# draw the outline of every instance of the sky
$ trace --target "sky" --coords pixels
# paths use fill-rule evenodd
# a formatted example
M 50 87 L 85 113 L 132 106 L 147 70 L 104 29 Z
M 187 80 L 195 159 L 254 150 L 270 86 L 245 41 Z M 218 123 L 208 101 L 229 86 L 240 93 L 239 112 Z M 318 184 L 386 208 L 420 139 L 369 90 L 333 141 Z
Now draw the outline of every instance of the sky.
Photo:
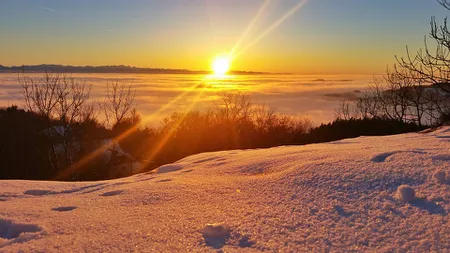
M 304 74 L 375 74 L 383 72 L 387 65 L 394 62 L 394 55 L 404 55 L 406 44 L 415 50 L 423 45 L 424 37 L 429 33 L 431 16 L 436 16 L 440 23 L 448 12 L 434 0 L 307 0 L 303 5 L 301 0 L 152 0 L 127 1 L 123 0 L 83 0 L 71 1 L 49 0 L 1 0 L 0 5 L 0 64 L 8 66 L 30 64 L 99 65 L 128 65 L 140 67 L 177 68 L 200 70 L 210 69 L 212 59 L 221 54 L 227 54 L 235 48 L 232 68 L 238 70 L 299 73 Z M 293 15 L 285 19 L 279 20 L 291 11 Z M 292 10 L 300 4 L 297 12 Z

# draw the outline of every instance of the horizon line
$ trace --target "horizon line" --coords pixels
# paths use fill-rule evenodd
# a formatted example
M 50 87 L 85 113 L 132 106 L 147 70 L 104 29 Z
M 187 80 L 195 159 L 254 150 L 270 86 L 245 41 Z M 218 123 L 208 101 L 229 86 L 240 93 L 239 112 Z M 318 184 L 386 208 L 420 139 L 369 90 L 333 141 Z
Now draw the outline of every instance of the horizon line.
M 179 68 L 151 67 L 141 67 L 130 65 L 126 65 L 122 64 L 118 65 L 76 65 L 56 64 L 52 64 L 42 63 L 40 64 L 36 64 L 8 65 L 4 65 L 0 64 L 0 73 L 8 72 L 4 68 L 11 69 L 11 71 L 17 72 L 19 69 L 28 67 L 35 68 L 41 67 L 72 68 L 104 68 L 121 67 L 125 69 L 131 69 L 137 71 L 164 71 L 168 72 L 172 71 L 174 73 L 167 73 L 170 74 L 210 74 L 214 72 L 210 70 Z M 324 72 L 307 72 L 303 73 L 299 72 L 279 72 L 247 70 L 239 70 L 235 69 L 228 72 L 230 74 L 253 74 L 276 75 L 343 75 L 382 75 L 385 73 L 346 73 Z M 103 71 L 98 73 L 119 73 L 121 72 L 115 71 Z M 83 71 L 78 73 L 96 73 L 96 72 Z M 40 70 L 35 70 L 34 72 L 44 71 L 47 69 L 42 69 Z M 127 72 L 125 71 L 121 73 L 136 73 L 134 72 Z
M 15 70 L 23 68 L 43 68 L 47 67 L 62 68 L 70 68 L 87 69 L 116 68 L 121 68 L 124 70 L 147 71 L 167 71 L 193 73 L 213 73 L 213 70 L 196 69 L 178 68 L 151 67 L 141 67 L 130 65 L 126 65 L 122 64 L 118 65 L 77 65 L 55 64 L 51 64 L 43 63 L 41 64 L 32 64 L 28 65 L 24 64 L 20 65 L 8 65 L 10 66 L 0 64 L 0 71 L 5 71 L 5 69 Z M 263 74 L 294 74 L 287 72 L 268 72 L 264 71 L 244 70 L 236 70 L 230 70 L 229 73 L 236 73 Z M 115 73 L 118 71 L 114 71 L 110 73 Z M 103 73 L 108 73 L 107 71 Z

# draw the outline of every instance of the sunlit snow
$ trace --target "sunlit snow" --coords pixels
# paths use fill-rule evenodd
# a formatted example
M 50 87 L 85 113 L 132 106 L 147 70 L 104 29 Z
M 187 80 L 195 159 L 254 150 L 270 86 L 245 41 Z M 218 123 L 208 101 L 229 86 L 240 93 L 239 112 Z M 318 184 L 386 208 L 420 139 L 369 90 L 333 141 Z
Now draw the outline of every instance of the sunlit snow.
M 0 251 L 9 252 L 195 252 L 234 251 L 257 252 L 361 251 L 380 252 L 412 251 L 417 252 L 442 252 L 450 250 L 450 177 L 450 126 L 431 132 L 379 137 L 363 137 L 322 144 L 280 147 L 267 149 L 227 151 L 194 155 L 160 168 L 154 173 L 146 173 L 111 181 L 72 183 L 25 181 L 0 181 Z

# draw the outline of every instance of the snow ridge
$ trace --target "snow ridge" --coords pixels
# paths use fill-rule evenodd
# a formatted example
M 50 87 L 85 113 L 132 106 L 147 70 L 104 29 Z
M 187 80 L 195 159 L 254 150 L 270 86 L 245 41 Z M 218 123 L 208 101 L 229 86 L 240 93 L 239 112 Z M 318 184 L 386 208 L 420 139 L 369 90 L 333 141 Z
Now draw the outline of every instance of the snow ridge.
M 338 251 L 389 252 L 397 251 L 440 252 L 450 251 L 450 168 L 450 127 L 444 127 L 431 132 L 379 137 L 363 137 L 330 143 L 251 150 L 237 150 L 198 154 L 159 168 L 154 172 L 139 174 L 131 177 L 110 181 L 74 183 L 23 181 L 0 181 L 0 251 L 11 252 L 76 252 L 85 251 L 122 252 L 126 251 L 149 252 L 209 252 L 213 251 L 234 252 L 280 251 L 285 252 Z

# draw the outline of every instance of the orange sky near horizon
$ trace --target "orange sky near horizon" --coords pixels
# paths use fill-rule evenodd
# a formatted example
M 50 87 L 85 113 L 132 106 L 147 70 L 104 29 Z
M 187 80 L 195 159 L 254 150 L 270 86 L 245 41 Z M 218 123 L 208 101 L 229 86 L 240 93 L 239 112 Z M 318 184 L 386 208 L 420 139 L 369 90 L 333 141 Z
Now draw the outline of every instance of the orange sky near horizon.
M 19 65 L 56 64 L 81 66 L 90 65 L 127 65 L 139 67 L 188 69 L 195 70 L 211 70 L 212 61 L 217 55 L 230 53 L 234 47 L 240 54 L 232 61 L 231 69 L 235 70 L 306 74 L 378 74 L 383 72 L 389 64 L 393 64 L 395 55 L 404 55 L 406 44 L 415 49 L 423 46 L 423 38 L 429 31 L 429 20 L 432 15 L 437 15 L 438 20 L 447 14 L 442 7 L 432 1 L 426 3 L 403 0 L 394 2 L 386 0 L 368 3 L 352 0 L 340 3 L 329 0 L 271 0 L 249 0 L 245 2 L 235 0 L 153 1 L 138 1 L 127 2 L 116 0 L 109 1 L 107 5 L 97 2 L 82 0 L 75 2 L 64 2 L 53 0 L 42 2 L 19 1 L 0 1 L 0 32 L 2 39 L 0 50 L 0 64 L 6 66 Z

